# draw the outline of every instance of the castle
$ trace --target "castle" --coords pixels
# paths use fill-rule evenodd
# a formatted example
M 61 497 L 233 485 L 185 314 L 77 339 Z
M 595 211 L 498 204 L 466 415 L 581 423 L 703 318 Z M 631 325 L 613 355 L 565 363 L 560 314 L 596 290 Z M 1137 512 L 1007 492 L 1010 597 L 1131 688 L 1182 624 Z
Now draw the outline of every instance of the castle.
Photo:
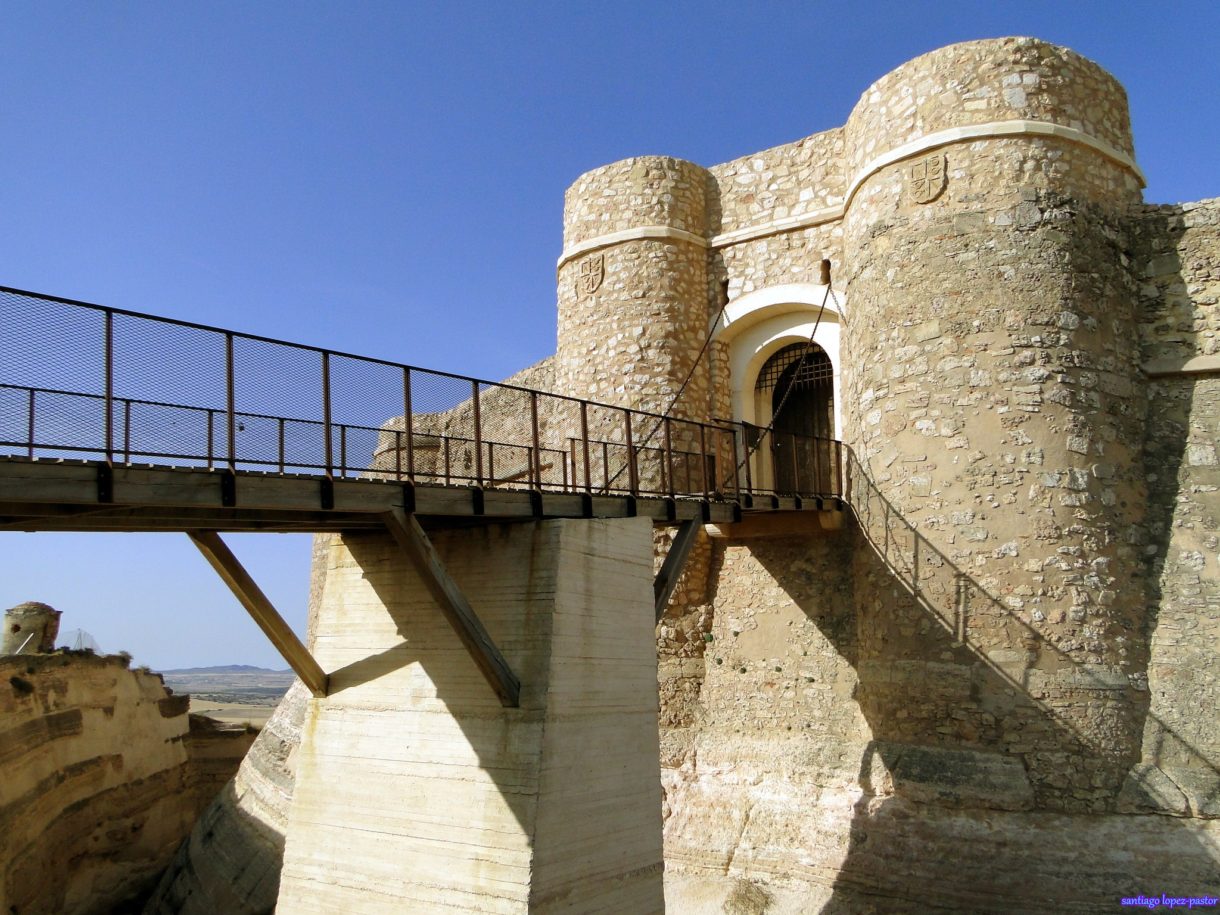
M 666 897 L 669 912 L 811 913 L 1119 911 L 1121 897 L 1215 893 L 1220 865 L 1220 655 L 1220 378 L 1220 203 L 1145 205 L 1123 89 L 1103 69 L 1068 50 L 1024 37 L 954 44 L 908 62 L 867 88 L 844 126 L 710 168 L 659 155 L 629 159 L 587 172 L 568 189 L 558 273 L 558 352 L 510 380 L 518 384 L 707 422 L 725 420 L 845 441 L 860 471 L 843 528 L 819 532 L 707 530 L 658 629 Z M 295 693 L 257 743 L 226 803 L 209 812 L 181 857 L 172 911 L 207 910 L 206 882 L 227 878 L 189 863 L 214 832 L 261 861 L 249 912 L 272 900 L 295 726 L 306 698 Z M 778 448 L 751 456 L 753 474 L 782 490 L 793 469 Z

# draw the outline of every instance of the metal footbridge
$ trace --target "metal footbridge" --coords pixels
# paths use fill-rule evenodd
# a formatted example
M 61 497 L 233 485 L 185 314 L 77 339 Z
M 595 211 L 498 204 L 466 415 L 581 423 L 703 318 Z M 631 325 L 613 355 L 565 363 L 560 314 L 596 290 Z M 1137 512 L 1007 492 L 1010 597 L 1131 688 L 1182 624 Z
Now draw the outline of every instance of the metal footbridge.
M 769 529 L 791 533 L 837 528 L 849 485 L 840 442 L 787 435 L 738 423 L 708 422 L 643 411 L 0 286 L 0 529 L 23 531 L 178 531 L 188 533 L 310 687 L 324 695 L 325 678 L 218 536 L 229 531 L 328 532 L 387 528 L 430 582 L 455 627 L 506 704 L 516 702 L 515 680 L 437 559 L 424 531 L 437 526 L 554 518 L 643 518 L 681 527 L 655 586 L 659 618 L 699 526 L 744 537 L 760 531 L 759 515 L 773 515 Z M 783 488 L 774 485 L 763 463 L 782 450 L 788 471 Z

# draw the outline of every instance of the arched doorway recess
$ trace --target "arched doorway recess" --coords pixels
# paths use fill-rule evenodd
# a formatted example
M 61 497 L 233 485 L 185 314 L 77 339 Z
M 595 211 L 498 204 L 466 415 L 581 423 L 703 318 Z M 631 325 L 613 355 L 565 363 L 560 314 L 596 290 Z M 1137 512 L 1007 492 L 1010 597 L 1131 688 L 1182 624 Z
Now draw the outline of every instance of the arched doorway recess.
M 800 436 L 804 427 L 830 439 L 842 428 L 839 385 L 841 317 L 846 303 L 842 293 L 829 294 L 826 286 L 814 284 L 787 284 L 759 289 L 736 298 L 727 305 L 716 338 L 728 347 L 732 420 L 763 428 L 769 425 L 778 402 L 775 393 L 780 374 L 786 370 L 802 376 L 789 399 L 796 397 L 785 431 Z M 789 491 L 795 481 L 777 479 L 773 454 L 776 449 L 770 445 L 754 453 L 749 466 L 756 488 L 781 490 L 781 483 L 787 482 Z M 798 370 L 799 354 L 808 351 L 812 357 Z M 815 488 L 809 481 L 800 481 L 805 492 Z M 830 462 L 823 460 L 818 465 L 826 468 Z M 782 412 L 790 412 L 787 403 Z
M 827 451 L 828 445 L 821 444 L 835 437 L 834 412 L 834 368 L 826 352 L 816 343 L 794 343 L 785 346 L 773 354 L 762 367 L 755 385 L 756 413 L 770 412 L 772 433 L 764 443 L 771 451 L 774 488 L 783 493 L 812 493 L 826 490 L 822 469 L 830 464 L 818 451 Z

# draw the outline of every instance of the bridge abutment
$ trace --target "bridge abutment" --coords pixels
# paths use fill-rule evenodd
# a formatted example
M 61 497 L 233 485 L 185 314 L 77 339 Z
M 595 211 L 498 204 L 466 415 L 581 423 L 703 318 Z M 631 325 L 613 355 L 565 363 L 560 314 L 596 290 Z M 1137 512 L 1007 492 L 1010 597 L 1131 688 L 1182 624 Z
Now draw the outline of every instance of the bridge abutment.
M 360 533 L 334 539 L 316 626 L 315 655 L 331 676 L 330 696 L 311 701 L 304 724 L 277 912 L 334 912 L 663 912 L 661 810 L 650 524 L 645 518 L 607 521 L 550 521 L 445 531 L 432 538 L 438 553 L 522 683 L 520 708 L 503 708 L 419 577 L 390 536 Z

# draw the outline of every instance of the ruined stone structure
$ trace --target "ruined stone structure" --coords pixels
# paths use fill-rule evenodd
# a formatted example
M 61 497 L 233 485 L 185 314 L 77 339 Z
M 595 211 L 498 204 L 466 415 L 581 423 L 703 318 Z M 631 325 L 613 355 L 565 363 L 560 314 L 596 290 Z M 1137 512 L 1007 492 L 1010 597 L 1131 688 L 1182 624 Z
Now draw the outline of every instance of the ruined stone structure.
M 20 654 L 32 654 L 52 651 L 59 631 L 60 612 L 44 603 L 29 601 L 17 605 L 5 611 L 3 640 L 0 644 L 0 656 L 10 656 Z
M 1220 200 L 1160 207 L 1144 204 L 1122 86 L 1077 54 L 1027 37 L 951 45 L 898 67 L 866 90 L 844 126 L 710 168 L 656 155 L 618 162 L 584 174 L 568 190 L 558 280 L 558 353 L 514 380 L 612 404 L 665 411 L 680 392 L 674 415 L 827 432 L 850 447 L 854 483 L 844 528 L 824 535 L 702 539 L 658 632 L 666 898 L 669 912 L 1113 912 L 1124 895 L 1216 891 L 1220 840 L 1220 497 Z M 774 393 L 801 352 L 824 369 L 807 391 L 786 402 Z M 783 488 L 782 457 L 753 456 L 754 477 Z M 175 878 L 180 898 L 210 898 L 188 862 Z M 320 569 L 342 567 L 344 545 L 322 546 Z M 246 819 L 222 802 L 208 823 Z M 278 790 L 285 804 L 293 766 L 281 764 Z M 436 900 L 418 911 L 477 911 Z M 308 868 L 288 852 L 299 893 Z M 270 740 L 255 746 L 258 753 L 290 758 Z

